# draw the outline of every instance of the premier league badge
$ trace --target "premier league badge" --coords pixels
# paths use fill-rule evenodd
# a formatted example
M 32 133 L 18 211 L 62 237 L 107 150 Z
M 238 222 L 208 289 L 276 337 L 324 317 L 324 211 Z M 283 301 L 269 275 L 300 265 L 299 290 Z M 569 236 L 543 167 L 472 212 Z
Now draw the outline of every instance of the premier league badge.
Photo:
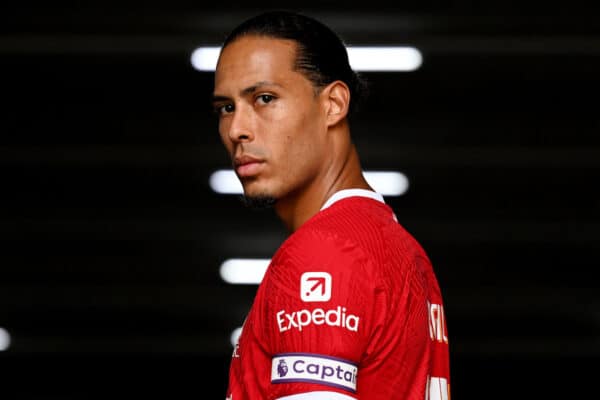
M 280 377 L 284 377 L 288 372 L 288 367 L 284 359 L 280 359 L 277 368 L 277 372 L 279 376 Z

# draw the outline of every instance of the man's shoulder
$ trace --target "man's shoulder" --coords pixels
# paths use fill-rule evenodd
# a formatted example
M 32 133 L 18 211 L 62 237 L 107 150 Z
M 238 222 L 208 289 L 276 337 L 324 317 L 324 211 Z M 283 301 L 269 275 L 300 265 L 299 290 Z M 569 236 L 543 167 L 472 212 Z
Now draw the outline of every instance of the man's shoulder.
M 351 235 L 358 230 L 366 230 L 361 234 L 368 233 L 377 233 L 379 228 L 394 222 L 394 214 L 390 206 L 385 203 L 369 198 L 356 196 L 343 199 L 338 201 L 327 208 L 321 211 L 308 221 L 302 228 L 309 230 L 335 231 L 340 235 Z
M 304 227 L 307 231 L 312 230 L 331 232 L 339 237 L 354 241 L 367 251 L 380 245 L 391 246 L 412 247 L 413 243 L 418 245 L 416 240 L 408 230 L 399 222 L 393 209 L 387 204 L 367 198 L 353 197 L 339 201 L 310 220 Z
M 352 198 L 339 201 L 312 218 L 285 240 L 273 258 L 277 262 L 284 262 L 289 265 L 297 264 L 299 267 L 326 259 L 333 263 L 349 254 L 359 263 L 368 268 L 384 263 L 389 264 L 391 259 L 396 260 L 392 263 L 400 265 L 415 263 L 415 258 L 427 258 L 426 253 L 415 238 L 398 222 L 391 208 L 386 204 L 363 198 Z
M 352 237 L 343 231 L 327 224 L 309 224 L 294 232 L 279 248 L 273 257 L 272 264 L 285 266 L 286 271 L 295 270 L 301 271 L 316 270 L 344 270 L 348 272 L 356 268 L 362 269 L 372 263 L 370 256 Z
M 297 250 L 302 254 L 307 255 L 319 250 L 331 252 L 342 251 L 348 251 L 353 247 L 347 230 L 341 229 L 339 225 L 326 223 L 316 224 L 311 223 L 303 226 L 287 238 L 278 249 L 276 255 L 280 254 L 284 255 Z

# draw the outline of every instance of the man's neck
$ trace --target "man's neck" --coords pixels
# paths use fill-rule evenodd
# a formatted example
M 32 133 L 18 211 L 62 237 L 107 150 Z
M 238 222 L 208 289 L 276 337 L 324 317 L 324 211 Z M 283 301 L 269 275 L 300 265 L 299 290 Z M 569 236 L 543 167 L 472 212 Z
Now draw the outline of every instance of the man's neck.
M 317 179 L 313 183 L 297 193 L 293 193 L 283 199 L 279 199 L 275 205 L 275 209 L 279 217 L 284 223 L 289 231 L 293 232 L 313 216 L 318 213 L 327 200 L 337 192 L 346 189 L 360 189 L 373 190 L 368 184 L 364 178 L 357 153 L 354 145 L 350 145 L 345 155 L 337 164 L 335 163 Z

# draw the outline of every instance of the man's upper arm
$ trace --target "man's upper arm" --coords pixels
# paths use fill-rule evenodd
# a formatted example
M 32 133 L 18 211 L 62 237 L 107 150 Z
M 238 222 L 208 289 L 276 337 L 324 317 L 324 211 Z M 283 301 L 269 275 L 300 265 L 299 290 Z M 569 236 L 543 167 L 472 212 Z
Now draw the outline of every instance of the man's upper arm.
M 273 259 L 263 283 L 263 294 L 259 306 L 261 322 L 255 335 L 261 336 L 272 358 L 271 377 L 274 393 L 284 399 L 305 400 L 330 399 L 355 399 L 359 363 L 364 354 L 371 331 L 377 322 L 373 312 L 376 280 L 370 260 L 359 247 L 332 234 L 310 231 L 281 249 Z

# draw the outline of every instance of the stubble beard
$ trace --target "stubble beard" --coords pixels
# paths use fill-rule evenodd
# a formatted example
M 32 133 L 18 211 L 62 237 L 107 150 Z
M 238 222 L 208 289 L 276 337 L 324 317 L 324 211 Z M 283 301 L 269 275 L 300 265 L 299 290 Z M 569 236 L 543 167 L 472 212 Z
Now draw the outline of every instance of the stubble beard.
M 249 196 L 243 195 L 241 198 L 242 203 L 248 208 L 256 210 L 260 210 L 270 208 L 272 208 L 276 202 L 276 198 L 272 196 L 266 195 L 261 195 Z
M 259 190 L 250 191 L 249 194 L 245 184 L 244 189 L 242 195 L 240 199 L 243 204 L 247 208 L 254 210 L 262 210 L 272 208 L 275 204 L 277 200 L 275 196 L 274 196 L 265 189 Z

